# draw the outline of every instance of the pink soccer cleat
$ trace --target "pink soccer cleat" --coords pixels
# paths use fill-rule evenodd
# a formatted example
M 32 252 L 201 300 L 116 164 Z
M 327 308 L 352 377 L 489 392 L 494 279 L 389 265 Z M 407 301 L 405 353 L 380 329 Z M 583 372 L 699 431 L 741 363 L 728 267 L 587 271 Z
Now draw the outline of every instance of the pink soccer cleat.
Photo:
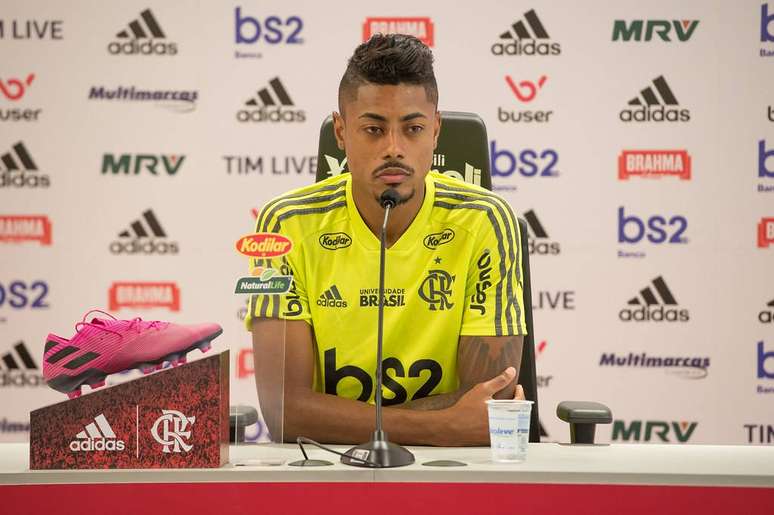
M 93 389 L 103 386 L 107 375 L 137 368 L 147 374 L 161 369 L 165 360 L 175 366 L 186 363 L 186 353 L 198 348 L 203 351 L 209 350 L 212 340 L 222 333 L 222 328 L 217 324 L 211 323 L 183 325 L 159 321 L 144 321 L 140 318 L 129 320 L 120 320 L 103 311 L 93 310 L 88 312 L 76 326 L 76 334 L 69 340 L 50 333 L 46 340 L 43 364 L 43 374 L 48 386 L 73 398 L 80 396 L 82 385 L 87 384 Z M 94 318 L 89 322 L 85 321 L 91 313 L 100 313 L 110 318 Z

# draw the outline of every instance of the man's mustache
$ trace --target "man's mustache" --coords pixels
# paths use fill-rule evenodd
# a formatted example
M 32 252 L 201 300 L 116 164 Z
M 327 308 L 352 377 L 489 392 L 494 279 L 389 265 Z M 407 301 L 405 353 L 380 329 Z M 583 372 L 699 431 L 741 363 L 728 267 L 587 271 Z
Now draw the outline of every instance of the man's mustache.
M 388 169 L 400 169 L 410 174 L 414 174 L 414 170 L 413 168 L 402 163 L 397 161 L 390 161 L 383 164 L 376 168 L 372 173 L 373 176 L 377 176 L 381 172 Z

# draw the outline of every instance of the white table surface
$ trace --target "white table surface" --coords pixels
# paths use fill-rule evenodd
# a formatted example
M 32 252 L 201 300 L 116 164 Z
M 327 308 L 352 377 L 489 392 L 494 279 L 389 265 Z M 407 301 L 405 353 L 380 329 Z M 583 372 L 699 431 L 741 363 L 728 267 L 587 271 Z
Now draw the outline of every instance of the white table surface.
M 27 443 L 0 444 L 0 484 L 31 484 L 236 482 L 399 482 L 524 483 L 607 484 L 726 486 L 774 487 L 774 446 L 656 445 L 631 444 L 625 445 L 572 446 L 554 443 L 530 444 L 527 461 L 519 464 L 497 464 L 490 462 L 490 448 L 446 448 L 410 447 L 418 462 L 404 468 L 375 470 L 342 465 L 335 456 L 307 445 L 310 458 L 327 459 L 334 462 L 333 466 L 317 468 L 290 467 L 286 464 L 302 457 L 296 445 L 263 445 L 231 446 L 230 463 L 219 469 L 129 470 L 85 470 L 29 471 L 29 447 Z M 444 468 L 422 466 L 425 461 L 451 459 L 468 463 L 466 467 Z M 282 465 L 260 465 L 255 461 L 274 460 Z M 341 452 L 347 447 L 335 446 Z

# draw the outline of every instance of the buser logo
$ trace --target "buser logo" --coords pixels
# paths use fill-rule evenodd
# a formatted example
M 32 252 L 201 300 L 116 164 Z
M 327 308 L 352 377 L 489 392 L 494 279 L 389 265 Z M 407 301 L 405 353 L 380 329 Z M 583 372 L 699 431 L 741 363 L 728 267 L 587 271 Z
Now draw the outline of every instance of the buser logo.
M 352 242 L 352 238 L 345 233 L 341 232 L 335 233 L 326 233 L 320 236 L 319 242 L 322 247 L 329 250 L 335 250 L 349 247 Z
M 445 228 L 442 232 L 429 234 L 425 237 L 423 242 L 425 247 L 431 250 L 435 250 L 442 245 L 450 242 L 454 239 L 455 235 L 454 231 L 449 228 Z
M 280 257 L 289 253 L 292 248 L 292 241 L 288 238 L 280 234 L 274 233 L 255 233 L 255 234 L 244 236 L 236 241 L 236 248 L 238 252 L 249 257 L 268 258 Z
M 35 73 L 29 73 L 24 79 L 18 78 L 0 79 L 0 92 L 8 101 L 15 102 L 21 100 L 25 94 L 27 89 L 32 83 L 35 78 Z M 0 121 L 37 121 L 42 109 L 18 108 L 0 108 Z
M 177 55 L 177 43 L 167 43 L 163 41 L 166 37 L 162 29 L 150 9 L 146 9 L 140 13 L 140 18 L 132 21 L 128 24 L 128 29 L 121 30 L 116 35 L 117 40 L 108 44 L 108 53 L 115 55 L 133 55 L 137 54 L 148 55 Z

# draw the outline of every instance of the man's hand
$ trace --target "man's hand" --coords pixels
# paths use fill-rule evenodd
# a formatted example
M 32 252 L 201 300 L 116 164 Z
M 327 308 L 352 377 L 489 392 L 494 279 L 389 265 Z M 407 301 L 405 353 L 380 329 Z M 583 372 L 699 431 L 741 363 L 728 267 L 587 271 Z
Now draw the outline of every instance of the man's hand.
M 452 406 L 445 410 L 449 421 L 451 430 L 448 436 L 455 445 L 464 445 L 485 446 L 489 444 L 489 431 L 487 406 L 485 401 L 492 398 L 497 393 L 505 389 L 516 378 L 516 370 L 512 367 L 508 367 L 499 375 L 487 381 L 479 383 L 468 391 Z M 521 385 L 516 385 L 513 392 L 509 397 L 520 400 L 524 400 L 524 393 Z

